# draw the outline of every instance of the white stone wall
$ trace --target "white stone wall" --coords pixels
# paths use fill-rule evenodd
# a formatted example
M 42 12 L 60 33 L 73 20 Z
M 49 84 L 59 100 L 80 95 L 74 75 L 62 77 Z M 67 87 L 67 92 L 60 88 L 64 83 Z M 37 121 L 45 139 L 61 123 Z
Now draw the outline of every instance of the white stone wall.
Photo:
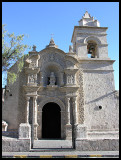
M 10 93 L 7 93 L 7 96 L 5 96 L 5 100 L 3 104 L 2 105 L 2 119 L 6 121 L 8 124 L 8 130 L 11 129 L 17 129 L 17 131 L 20 123 L 24 123 L 25 121 L 26 109 L 26 105 L 25 94 L 23 90 L 23 85 L 27 84 L 26 83 L 26 73 L 25 75 L 24 70 L 23 68 L 22 72 L 20 72 L 17 79 L 14 83 L 9 85 L 10 91 Z M 17 72 L 17 66 L 16 64 L 10 69 L 11 73 L 12 71 Z M 9 95 L 12 94 L 12 96 Z
M 84 109 L 85 125 L 86 125 L 88 130 L 118 130 L 118 109 L 117 100 L 115 97 L 115 96 L 114 77 L 113 72 L 109 70 L 100 71 L 102 70 L 91 70 L 89 71 L 85 70 L 83 74 L 84 80 L 84 98 L 85 104 Z M 112 69 L 112 67 L 111 66 L 105 67 Z M 99 109 L 99 106 L 102 106 L 102 109 Z
M 13 85 L 9 85 L 10 92 L 5 96 L 5 100 L 3 104 L 2 105 L 2 119 L 6 121 L 8 124 L 8 129 L 17 129 L 18 125 L 19 125 L 18 118 L 19 113 L 18 108 L 18 104 L 19 88 L 19 79 L 17 79 L 14 83 Z M 16 72 L 17 65 L 16 64 L 10 69 Z M 12 94 L 12 96 L 9 95 Z

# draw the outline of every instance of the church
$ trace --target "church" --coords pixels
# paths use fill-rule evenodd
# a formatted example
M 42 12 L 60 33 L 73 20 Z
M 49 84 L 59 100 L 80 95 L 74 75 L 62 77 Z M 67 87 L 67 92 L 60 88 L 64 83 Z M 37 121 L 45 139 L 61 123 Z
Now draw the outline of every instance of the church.
M 100 27 L 100 23 L 86 11 L 80 20 L 78 26 L 74 26 L 71 42 L 73 46 L 69 46 L 69 52 L 67 53 L 57 47 L 52 37 L 47 46 L 42 50 L 38 52 L 33 44 L 33 48 L 26 57 L 24 61 L 24 66 L 19 75 L 19 77 L 13 84 L 9 85 L 9 92 L 5 92 L 4 97 L 4 102 L 2 106 L 2 130 L 3 134 L 2 139 L 2 148 L 3 152 L 22 151 L 29 151 L 35 148 L 71 148 L 82 151 L 97 151 L 95 150 L 109 151 L 118 150 L 119 144 L 119 96 L 118 91 L 115 90 L 114 75 L 113 64 L 116 60 L 111 60 L 108 55 L 107 32 L 108 27 Z M 17 72 L 17 66 L 15 63 L 10 69 L 11 72 Z

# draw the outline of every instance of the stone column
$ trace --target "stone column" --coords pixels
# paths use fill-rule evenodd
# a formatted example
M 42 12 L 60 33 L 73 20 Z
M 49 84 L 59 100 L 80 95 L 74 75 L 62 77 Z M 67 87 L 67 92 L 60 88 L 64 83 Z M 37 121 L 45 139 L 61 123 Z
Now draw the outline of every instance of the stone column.
M 38 125 L 37 120 L 37 96 L 34 96 L 33 99 L 33 126 L 34 132 L 33 137 L 34 135 L 34 140 L 37 140 L 37 129 Z
M 38 121 L 39 125 L 37 129 L 38 131 L 38 138 L 41 139 L 42 137 L 42 111 L 38 111 L 38 116 L 39 114 Z
M 29 123 L 29 103 L 30 97 L 26 97 L 27 104 L 26 107 L 26 123 Z
M 74 121 L 74 125 L 77 125 L 78 123 L 78 115 L 77 102 L 76 103 L 77 99 L 78 98 L 74 97 L 72 99 L 73 107 Z
M 66 138 L 67 140 L 71 140 L 72 138 L 72 125 L 70 123 L 70 97 L 66 97 L 66 109 L 67 117 L 66 130 Z
M 60 74 L 60 86 L 63 86 L 64 84 L 64 73 L 62 71 Z
M 70 97 L 68 97 L 66 98 L 67 104 L 67 124 L 70 125 Z

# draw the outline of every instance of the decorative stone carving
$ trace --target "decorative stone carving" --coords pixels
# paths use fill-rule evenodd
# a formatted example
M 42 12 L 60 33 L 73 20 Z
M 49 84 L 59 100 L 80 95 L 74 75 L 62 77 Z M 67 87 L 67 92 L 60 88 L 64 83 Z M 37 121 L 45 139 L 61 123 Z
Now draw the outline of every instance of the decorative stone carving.
M 29 67 L 37 67 L 35 62 L 31 63 L 31 66 Z
M 73 84 L 71 85 L 75 84 L 75 79 L 74 75 L 67 75 L 67 84 Z
M 57 53 L 53 53 L 51 54 L 52 53 L 48 53 L 50 54 L 42 55 L 40 61 L 41 61 L 42 69 L 45 65 L 46 64 L 51 61 L 52 61 L 58 64 L 63 68 L 65 67 L 65 63 L 64 58 Z
M 31 62 L 29 66 L 30 68 L 35 67 L 37 67 L 37 59 L 33 58 L 32 60 L 31 58 Z
M 36 83 L 37 81 L 37 74 L 29 74 L 28 77 L 28 82 L 31 83 Z

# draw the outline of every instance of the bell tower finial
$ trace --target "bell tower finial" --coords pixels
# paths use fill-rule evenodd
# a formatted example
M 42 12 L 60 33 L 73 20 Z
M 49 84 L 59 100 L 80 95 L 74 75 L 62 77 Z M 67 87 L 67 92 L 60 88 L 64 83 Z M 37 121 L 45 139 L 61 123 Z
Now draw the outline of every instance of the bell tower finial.
M 80 18 L 79 25 L 80 26 L 87 26 L 96 27 L 100 27 L 100 24 L 98 20 L 94 20 L 94 17 L 89 14 L 87 10 L 84 15 L 84 17 L 83 15 L 81 20 Z
M 92 18 L 88 12 L 89 11 L 86 11 L 83 17 L 84 18 Z

